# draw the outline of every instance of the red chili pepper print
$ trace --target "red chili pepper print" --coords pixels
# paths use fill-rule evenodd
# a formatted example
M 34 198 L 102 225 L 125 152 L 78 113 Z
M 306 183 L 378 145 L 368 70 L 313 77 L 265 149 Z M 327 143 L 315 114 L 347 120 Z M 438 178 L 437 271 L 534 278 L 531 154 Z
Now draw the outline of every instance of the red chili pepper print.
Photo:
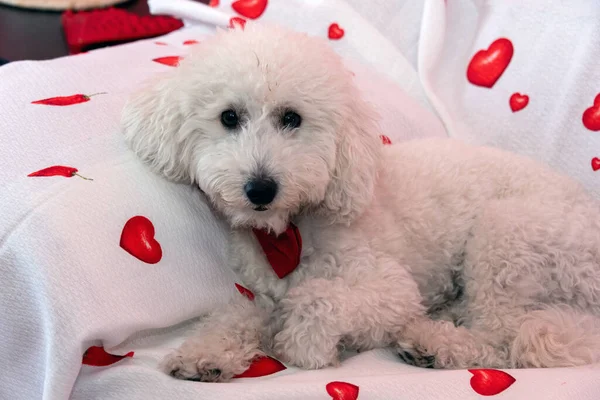
M 176 67 L 178 66 L 183 57 L 177 56 L 165 56 L 167 57 L 162 57 L 151 60 L 158 63 L 169 66 Z
M 27 175 L 29 177 L 42 177 L 61 176 L 69 178 L 76 176 L 86 180 L 93 180 L 93 179 L 82 176 L 77 173 L 79 169 L 72 167 L 64 166 L 60 166 L 56 165 L 58 166 L 53 166 L 45 168 L 41 170 L 33 172 Z
M 68 96 L 60 96 L 34 101 L 32 101 L 32 104 L 36 104 L 56 106 L 66 106 L 83 103 L 90 101 L 91 97 L 102 94 L 106 94 L 106 92 L 101 92 L 89 95 L 81 94 L 76 94 Z

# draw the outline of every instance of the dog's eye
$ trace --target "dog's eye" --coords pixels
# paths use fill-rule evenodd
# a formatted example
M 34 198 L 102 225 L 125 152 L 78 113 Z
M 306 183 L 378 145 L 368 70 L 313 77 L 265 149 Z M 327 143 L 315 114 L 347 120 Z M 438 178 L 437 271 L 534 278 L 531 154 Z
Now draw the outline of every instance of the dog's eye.
M 282 124 L 284 128 L 291 129 L 299 128 L 302 122 L 302 119 L 300 115 L 293 111 L 286 111 L 281 120 L 281 124 Z
M 237 114 L 234 110 L 227 110 L 221 113 L 221 124 L 228 129 L 234 129 L 238 127 L 239 123 L 239 118 Z

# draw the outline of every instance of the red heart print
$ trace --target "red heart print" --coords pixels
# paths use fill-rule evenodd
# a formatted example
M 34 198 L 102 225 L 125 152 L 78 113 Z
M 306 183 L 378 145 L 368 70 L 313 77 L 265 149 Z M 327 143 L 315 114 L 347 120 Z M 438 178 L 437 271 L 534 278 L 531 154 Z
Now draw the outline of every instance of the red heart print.
M 519 111 L 523 109 L 528 105 L 529 101 L 529 96 L 527 95 L 523 95 L 519 93 L 516 93 L 512 94 L 509 101 L 510 107 L 513 112 L 515 112 Z
M 234 376 L 234 378 L 247 378 L 260 377 L 270 375 L 281 371 L 287 368 L 279 361 L 267 356 L 259 357 L 252 361 L 251 365 L 246 371 L 241 374 Z
M 337 381 L 327 383 L 326 388 L 327 393 L 331 396 L 333 400 L 354 400 L 358 399 L 359 387 L 355 385 L 345 382 Z
M 380 135 L 381 140 L 384 145 L 391 145 L 392 143 L 391 139 L 388 136 L 384 135 Z
M 164 57 L 156 58 L 152 60 L 152 61 L 165 65 L 174 67 L 178 66 L 183 57 L 177 56 L 166 56 Z
M 591 160 L 591 164 L 593 171 L 597 171 L 600 170 L 600 158 L 596 157 L 595 157 Z
M 199 41 L 195 40 L 187 40 L 183 42 L 183 45 L 194 45 L 199 43 Z
M 124 355 L 115 355 L 107 353 L 103 347 L 95 346 L 90 346 L 83 355 L 82 362 L 84 365 L 97 366 L 106 366 L 111 365 L 125 358 L 129 358 L 134 356 L 134 351 L 130 352 Z
M 248 298 L 249 300 L 253 301 L 255 297 L 254 293 L 248 289 L 243 286 L 239 285 L 240 284 L 235 283 L 235 286 L 240 293 L 244 296 Z
M 154 226 L 150 220 L 143 216 L 134 216 L 127 221 L 123 228 L 120 240 L 120 247 L 138 259 L 149 264 L 156 264 L 162 259 L 162 250 L 158 241 L 154 238 L 155 234 Z
M 210 0 L 208 5 L 211 7 L 218 7 L 220 2 L 218 1 L 220 0 Z
M 328 35 L 329 39 L 334 40 L 338 40 L 342 38 L 344 36 L 345 32 L 337 23 L 333 23 L 329 26 L 328 31 Z
M 243 30 L 245 26 L 246 22 L 246 20 L 242 18 L 238 17 L 232 17 L 229 22 L 229 27 L 234 29 L 236 28 L 240 28 Z
M 600 131 L 600 93 L 595 98 L 592 106 L 585 110 L 583 114 L 582 119 L 584 126 L 588 129 L 594 131 Z
M 265 10 L 267 6 L 268 0 L 238 0 L 231 4 L 232 8 L 239 14 L 243 16 L 251 19 L 255 19 L 261 16 Z
M 514 383 L 516 379 L 507 373 L 503 371 L 492 369 L 471 369 L 469 370 L 473 375 L 470 380 L 470 384 L 475 392 L 483 396 L 491 396 L 496 395 L 504 391 Z
M 472 84 L 489 88 L 493 87 L 508 66 L 512 58 L 514 51 L 512 43 L 509 39 L 501 38 L 494 41 L 487 50 L 479 50 L 472 58 L 467 69 L 467 78 Z
M 167 46 L 168 44 L 164 42 L 158 41 L 154 42 L 156 45 L 163 46 Z

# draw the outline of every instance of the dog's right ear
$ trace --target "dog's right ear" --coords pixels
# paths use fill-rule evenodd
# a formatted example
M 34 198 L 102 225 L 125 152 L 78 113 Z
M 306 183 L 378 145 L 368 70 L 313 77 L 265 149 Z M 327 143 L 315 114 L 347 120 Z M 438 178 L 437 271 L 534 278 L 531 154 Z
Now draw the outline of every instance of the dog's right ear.
M 157 78 L 147 84 L 140 90 L 132 95 L 123 109 L 121 122 L 122 131 L 129 146 L 141 160 L 148 164 L 153 170 L 171 180 L 179 182 L 190 182 L 190 161 L 193 146 L 189 142 L 193 128 L 191 123 L 185 124 L 192 112 L 191 104 L 178 71 L 174 70 Z

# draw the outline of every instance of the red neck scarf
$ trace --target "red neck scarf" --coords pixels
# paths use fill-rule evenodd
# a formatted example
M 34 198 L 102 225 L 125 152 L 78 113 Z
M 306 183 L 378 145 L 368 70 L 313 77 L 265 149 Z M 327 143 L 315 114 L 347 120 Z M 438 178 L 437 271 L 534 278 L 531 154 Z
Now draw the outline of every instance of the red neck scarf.
M 281 279 L 293 272 L 300 262 L 302 246 L 302 240 L 299 230 L 295 225 L 290 223 L 286 231 L 278 236 L 276 236 L 263 230 L 253 229 L 254 234 L 261 246 L 265 254 L 267 259 L 277 276 Z

